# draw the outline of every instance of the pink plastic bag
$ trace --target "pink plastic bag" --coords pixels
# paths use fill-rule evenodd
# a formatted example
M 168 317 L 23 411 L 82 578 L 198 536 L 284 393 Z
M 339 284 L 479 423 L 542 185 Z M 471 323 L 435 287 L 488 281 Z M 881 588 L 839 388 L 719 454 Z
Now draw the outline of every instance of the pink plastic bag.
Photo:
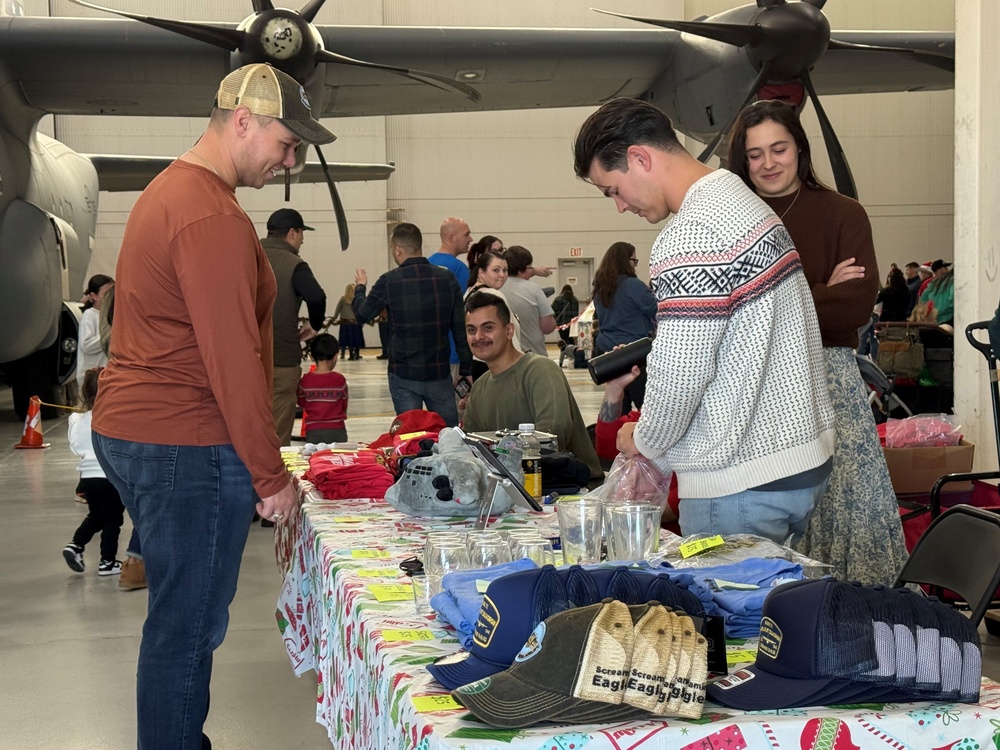
M 960 430 L 961 426 L 956 416 L 943 414 L 923 414 L 903 419 L 889 419 L 886 424 L 885 437 L 886 448 L 929 447 L 955 446 L 959 444 L 963 436 Z
M 627 457 L 623 454 L 619 454 L 614 461 L 603 485 L 597 488 L 594 492 L 605 504 L 618 503 L 646 503 L 657 505 L 662 511 L 666 509 L 668 517 L 663 519 L 669 521 L 676 520 L 667 506 L 672 473 L 662 474 L 659 469 L 643 456 Z

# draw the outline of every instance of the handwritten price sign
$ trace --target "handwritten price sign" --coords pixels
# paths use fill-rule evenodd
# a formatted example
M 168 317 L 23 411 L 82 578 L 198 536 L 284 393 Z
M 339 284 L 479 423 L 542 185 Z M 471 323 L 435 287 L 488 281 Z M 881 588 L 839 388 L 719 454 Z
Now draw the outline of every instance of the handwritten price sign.
M 687 558 L 724 545 L 725 543 L 721 535 L 695 540 L 682 544 L 679 548 L 682 558 Z
M 412 584 L 368 584 L 367 587 L 375 597 L 379 603 L 404 601 L 412 601 L 413 597 L 412 588 Z
M 438 694 L 434 695 L 413 696 L 413 703 L 418 713 L 423 713 L 459 709 L 463 708 L 459 703 L 452 698 L 450 694 Z
M 427 629 L 409 629 L 405 630 L 401 629 L 387 629 L 382 631 L 382 637 L 387 642 L 404 642 L 427 641 L 434 640 L 434 636 L 431 630 Z

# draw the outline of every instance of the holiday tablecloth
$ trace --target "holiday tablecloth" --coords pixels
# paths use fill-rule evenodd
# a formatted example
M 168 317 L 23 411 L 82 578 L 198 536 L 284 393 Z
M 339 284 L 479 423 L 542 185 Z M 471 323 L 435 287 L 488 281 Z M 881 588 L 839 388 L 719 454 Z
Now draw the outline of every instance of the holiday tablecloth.
M 424 532 L 443 523 L 410 518 L 379 501 L 320 502 L 304 483 L 299 490 L 305 501 L 297 521 L 277 528 L 276 555 L 285 576 L 276 615 L 295 674 L 316 673 L 317 721 L 326 728 L 333 747 L 377 750 L 451 748 L 458 750 L 495 749 L 522 750 L 624 750 L 661 748 L 665 750 L 776 750 L 988 750 L 1000 750 L 1000 685 L 984 681 L 980 705 L 926 703 L 870 704 L 819 709 L 742 712 L 708 703 L 701 720 L 657 719 L 613 725 L 562 726 L 546 725 L 524 730 L 498 730 L 475 720 L 462 708 L 449 708 L 447 693 L 427 672 L 424 665 L 459 648 L 455 634 L 432 617 L 416 616 L 407 579 L 398 563 L 422 550 Z M 527 524 L 547 524 L 550 517 L 539 514 L 507 514 L 499 522 L 501 528 Z

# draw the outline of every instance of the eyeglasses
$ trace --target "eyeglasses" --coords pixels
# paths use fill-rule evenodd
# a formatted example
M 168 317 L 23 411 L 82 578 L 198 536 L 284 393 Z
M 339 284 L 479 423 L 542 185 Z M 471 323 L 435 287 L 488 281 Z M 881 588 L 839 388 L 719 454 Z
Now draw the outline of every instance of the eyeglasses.
M 639 262 L 637 257 L 630 257 L 629 260 L 629 261 L 634 264 Z

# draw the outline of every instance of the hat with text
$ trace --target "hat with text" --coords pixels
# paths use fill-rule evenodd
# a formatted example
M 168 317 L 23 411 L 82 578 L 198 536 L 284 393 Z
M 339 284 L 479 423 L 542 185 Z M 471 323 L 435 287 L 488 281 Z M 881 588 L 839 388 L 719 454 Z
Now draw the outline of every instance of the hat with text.
M 943 268 L 949 268 L 952 264 L 946 262 L 941 259 L 936 259 L 931 265 L 931 271 L 935 272 Z
M 486 590 L 473 631 L 472 643 L 468 651 L 443 657 L 426 668 L 436 680 L 450 690 L 508 669 L 537 625 L 551 615 L 569 608 L 565 588 L 553 565 L 546 565 L 541 568 L 516 572 L 491 581 Z
M 268 231 L 280 231 L 285 232 L 294 229 L 313 231 L 315 229 L 304 224 L 303 216 L 296 210 L 289 208 L 283 208 L 275 211 L 268 219 L 266 227 Z
M 788 583 L 772 591 L 763 604 L 760 641 L 755 663 L 713 683 L 708 688 L 709 697 L 722 704 L 745 710 L 766 710 L 819 705 L 916 700 L 960 700 L 973 703 L 978 697 L 981 672 L 981 651 L 977 632 L 963 615 L 937 601 L 879 586 L 869 587 L 827 579 Z
M 702 712 L 707 672 L 707 641 L 695 631 L 690 618 L 671 612 L 657 602 L 629 606 L 610 598 L 601 603 L 559 613 L 537 626 L 509 670 L 454 690 L 451 695 L 478 718 L 500 728 L 521 728 L 543 721 L 603 723 L 641 716 L 648 713 L 699 718 Z M 679 667 L 666 678 L 670 663 Z M 678 708 L 671 707 L 676 691 Z
M 244 66 L 232 72 L 223 79 L 217 94 L 215 106 L 221 109 L 234 110 L 241 106 L 245 107 L 254 114 L 278 119 L 293 133 L 303 141 L 312 144 L 324 144 L 332 142 L 337 137 L 313 117 L 311 105 L 302 85 L 287 74 L 265 63 L 259 63 Z
M 494 726 L 504 728 L 520 728 L 550 719 L 579 705 L 581 700 L 620 705 L 626 688 L 634 642 L 634 627 L 629 607 L 622 602 L 609 600 L 603 603 L 567 610 L 552 616 L 537 626 L 520 651 L 509 669 L 453 690 L 451 695 L 480 719 Z

